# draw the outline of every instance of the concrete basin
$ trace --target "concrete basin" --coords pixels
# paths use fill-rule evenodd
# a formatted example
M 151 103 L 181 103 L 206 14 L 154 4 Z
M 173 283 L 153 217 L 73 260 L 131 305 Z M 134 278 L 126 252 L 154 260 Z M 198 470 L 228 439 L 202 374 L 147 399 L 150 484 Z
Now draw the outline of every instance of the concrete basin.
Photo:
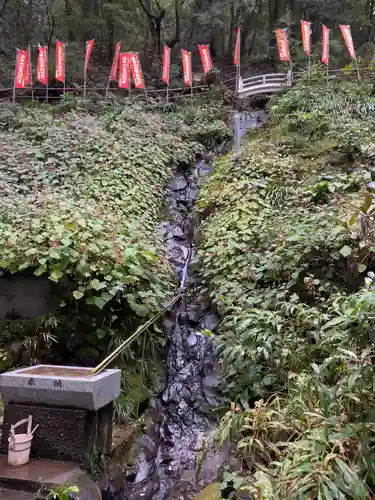
M 90 374 L 92 368 L 45 365 L 37 365 L 5 373 L 0 375 L 0 392 L 5 404 L 29 404 L 81 409 L 96 411 L 114 401 L 120 395 L 121 371 L 117 369 L 108 369 L 97 375 Z

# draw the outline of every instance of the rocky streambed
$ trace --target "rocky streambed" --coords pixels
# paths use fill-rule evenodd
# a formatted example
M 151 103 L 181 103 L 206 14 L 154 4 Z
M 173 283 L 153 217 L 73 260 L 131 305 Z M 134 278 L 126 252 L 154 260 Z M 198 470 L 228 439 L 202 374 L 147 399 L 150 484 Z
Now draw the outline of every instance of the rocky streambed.
M 169 347 L 166 365 L 167 379 L 165 388 L 159 396 L 151 401 L 148 411 L 150 423 L 143 436 L 138 439 L 140 450 L 135 466 L 127 475 L 124 489 L 121 495 L 121 499 L 144 500 L 190 500 L 204 486 L 216 480 L 218 471 L 227 456 L 226 450 L 217 450 L 212 444 L 212 436 L 217 426 L 212 410 L 217 407 L 219 400 L 217 389 L 219 382 L 219 371 L 216 365 L 212 338 L 207 332 L 215 333 L 219 323 L 219 318 L 214 308 L 199 292 L 201 281 L 198 269 L 191 273 L 199 244 L 199 224 L 194 215 L 193 210 L 197 198 L 199 187 L 213 168 L 206 158 L 200 157 L 191 169 L 179 168 L 172 179 L 166 203 L 167 217 L 160 227 L 166 242 L 168 258 L 184 293 L 183 297 L 164 319 L 164 327 L 169 337 Z M 245 114 L 242 130 L 258 127 L 264 121 L 261 113 Z

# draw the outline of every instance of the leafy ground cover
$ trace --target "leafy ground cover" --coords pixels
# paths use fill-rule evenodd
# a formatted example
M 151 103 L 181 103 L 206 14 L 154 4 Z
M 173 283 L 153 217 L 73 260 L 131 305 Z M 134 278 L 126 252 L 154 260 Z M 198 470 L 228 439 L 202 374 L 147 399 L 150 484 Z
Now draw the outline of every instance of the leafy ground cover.
M 375 475 L 373 452 L 375 438 L 374 391 L 374 292 L 372 288 L 375 243 L 372 199 L 366 190 L 374 155 L 372 132 L 375 122 L 375 100 L 368 88 L 350 84 L 327 87 L 318 78 L 310 83 L 302 81 L 294 89 L 270 103 L 270 122 L 266 129 L 250 134 L 241 157 L 233 161 L 230 155 L 217 160 L 215 171 L 200 195 L 198 210 L 202 221 L 203 241 L 199 256 L 207 288 L 223 319 L 216 341 L 226 383 L 226 392 L 233 404 L 221 420 L 219 442 L 234 441 L 243 467 L 221 479 L 226 499 L 234 490 L 246 492 L 253 499 L 367 499 L 375 496 Z
M 2 361 L 5 369 L 14 361 L 7 356 L 9 342 L 17 338 L 33 360 L 75 363 L 85 357 L 93 364 L 133 332 L 137 325 L 160 309 L 162 303 L 173 294 L 175 285 L 171 270 L 165 256 L 164 245 L 158 229 L 162 214 L 164 196 L 173 171 L 178 164 L 189 165 L 204 148 L 206 141 L 214 134 L 224 140 L 231 133 L 220 117 L 219 108 L 200 107 L 198 112 L 192 104 L 162 114 L 137 105 L 77 105 L 69 98 L 56 108 L 7 108 L 2 110 L 0 118 L 0 146 L 2 153 L 0 213 L 0 267 L 3 273 L 25 273 L 48 278 L 55 284 L 56 306 L 47 316 L 25 321 L 3 320 L 1 326 Z M 156 381 L 154 356 L 166 341 L 156 326 L 155 331 L 126 352 L 124 361 L 128 367 L 124 372 L 124 393 L 119 402 L 126 415 L 134 411 L 134 392 L 138 400 L 140 390 L 147 397 L 146 382 Z

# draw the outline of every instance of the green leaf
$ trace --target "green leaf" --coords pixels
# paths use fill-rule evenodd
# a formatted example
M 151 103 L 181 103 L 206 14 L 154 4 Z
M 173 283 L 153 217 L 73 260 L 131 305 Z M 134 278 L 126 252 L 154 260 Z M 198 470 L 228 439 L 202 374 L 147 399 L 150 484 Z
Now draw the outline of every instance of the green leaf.
M 40 276 L 47 272 L 46 266 L 39 266 L 34 272 L 34 273 L 36 276 Z
M 146 317 L 149 313 L 149 309 L 146 305 L 137 303 L 133 299 L 128 297 L 128 301 L 131 308 L 138 316 L 142 317 Z
M 362 273 L 366 271 L 367 267 L 367 265 L 363 264 L 358 264 L 358 269 L 359 273 Z
M 83 262 L 82 262 L 77 265 L 77 272 L 81 274 L 81 275 L 85 277 L 89 277 L 91 273 L 91 269 L 89 265 L 87 263 Z
M 98 329 L 97 331 L 96 329 L 96 334 L 99 339 L 100 339 L 104 338 L 107 334 L 106 330 L 102 329 Z
M 63 275 L 60 266 L 56 265 L 52 267 L 50 274 L 50 279 L 53 281 L 57 282 Z
M 28 249 L 25 253 L 26 256 L 29 256 L 37 254 L 38 252 L 36 248 L 32 248 Z
M 84 295 L 81 291 L 77 290 L 76 289 L 73 293 L 74 298 L 77 300 L 81 299 Z
M 103 309 L 105 307 L 106 303 L 102 298 L 102 297 L 95 296 L 94 299 L 94 303 L 99 309 Z
M 113 299 L 113 295 L 107 292 L 103 292 L 101 295 L 102 298 L 106 303 Z
M 99 280 L 97 279 L 95 279 L 90 282 L 90 288 L 94 289 L 94 290 L 98 291 L 107 287 L 107 283 L 105 282 L 99 282 Z
M 345 246 L 341 248 L 340 252 L 342 256 L 347 257 L 350 255 L 351 255 L 352 251 L 351 247 L 347 246 Z

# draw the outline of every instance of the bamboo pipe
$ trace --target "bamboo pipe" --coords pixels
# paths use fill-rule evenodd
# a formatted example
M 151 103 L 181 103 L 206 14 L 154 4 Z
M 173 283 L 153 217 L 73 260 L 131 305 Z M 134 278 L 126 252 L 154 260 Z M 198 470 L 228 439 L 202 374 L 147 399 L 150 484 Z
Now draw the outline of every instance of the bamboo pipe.
M 119 346 L 96 367 L 92 369 L 91 374 L 96 374 L 100 373 L 124 350 L 141 334 L 145 331 L 171 307 L 182 297 L 183 293 L 181 290 L 163 309 L 154 315 L 151 319 L 141 326 L 127 339 Z

